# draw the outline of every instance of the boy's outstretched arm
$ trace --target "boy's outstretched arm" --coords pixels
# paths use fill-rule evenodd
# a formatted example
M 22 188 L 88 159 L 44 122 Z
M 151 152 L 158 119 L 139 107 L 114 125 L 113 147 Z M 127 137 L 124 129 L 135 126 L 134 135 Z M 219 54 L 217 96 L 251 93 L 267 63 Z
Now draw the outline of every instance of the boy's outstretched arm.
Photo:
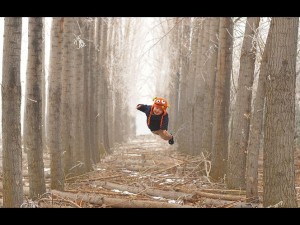
M 142 104 L 138 104 L 136 107 L 136 109 L 141 110 L 139 111 L 145 112 L 146 108 L 146 105 Z
M 136 107 L 136 109 L 141 111 L 145 113 L 146 113 L 147 110 L 150 110 L 151 106 L 150 106 L 143 104 L 138 104 Z

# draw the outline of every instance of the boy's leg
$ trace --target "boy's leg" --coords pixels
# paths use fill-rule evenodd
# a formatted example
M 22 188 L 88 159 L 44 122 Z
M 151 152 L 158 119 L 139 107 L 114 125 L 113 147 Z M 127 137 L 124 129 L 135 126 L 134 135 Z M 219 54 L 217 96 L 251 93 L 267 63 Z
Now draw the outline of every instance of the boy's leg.
M 160 136 L 161 138 L 165 140 L 169 140 L 172 139 L 173 136 L 165 130 L 166 131 L 162 130 L 158 130 L 156 131 L 152 131 L 152 133 L 153 133 Z
M 159 135 L 157 131 L 151 131 L 153 134 L 158 135 Z

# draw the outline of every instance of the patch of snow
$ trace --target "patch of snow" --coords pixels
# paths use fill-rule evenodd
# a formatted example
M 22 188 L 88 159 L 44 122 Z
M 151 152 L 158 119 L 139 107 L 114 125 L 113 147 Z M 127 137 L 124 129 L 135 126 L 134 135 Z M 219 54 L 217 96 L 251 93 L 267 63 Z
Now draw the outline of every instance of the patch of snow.
M 174 181 L 174 179 L 168 179 L 170 178 L 166 179 L 166 183 L 173 183 Z
M 151 197 L 157 200 L 167 200 L 165 198 L 157 196 L 155 196 Z
M 137 195 L 135 194 L 127 191 L 123 191 L 122 194 L 133 195 Z
M 177 182 L 184 182 L 184 179 L 176 179 Z
M 132 172 L 132 173 L 128 175 L 131 177 L 135 177 L 139 174 L 136 172 Z
M 112 191 L 123 194 L 130 195 L 136 195 L 136 194 L 126 191 L 121 191 L 117 189 L 112 189 Z
M 183 204 L 183 201 L 181 200 L 168 200 L 168 203 L 175 204 Z
M 135 171 L 128 170 L 126 169 L 122 169 L 122 173 L 123 172 L 131 173 Z
M 141 156 L 141 154 L 129 153 L 129 154 L 126 155 L 130 156 Z
M 140 176 L 139 179 L 140 179 L 146 178 L 152 175 L 142 175 L 144 176 Z M 156 182 L 158 181 L 153 181 Z

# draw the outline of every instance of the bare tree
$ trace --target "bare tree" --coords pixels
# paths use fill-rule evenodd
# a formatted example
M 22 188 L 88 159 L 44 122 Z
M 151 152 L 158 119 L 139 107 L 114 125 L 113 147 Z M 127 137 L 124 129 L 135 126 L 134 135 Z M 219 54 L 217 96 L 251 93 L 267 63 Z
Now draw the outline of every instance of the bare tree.
M 194 102 L 193 106 L 192 123 L 192 128 L 193 144 L 192 149 L 193 149 L 192 153 L 195 155 L 199 155 L 203 151 L 202 144 L 203 122 L 203 114 L 204 110 L 203 109 L 204 98 L 205 92 L 204 94 L 205 83 L 207 82 L 208 72 L 207 67 L 208 69 L 207 58 L 207 52 L 209 44 L 209 34 L 210 22 L 211 18 L 209 17 L 203 19 L 201 24 L 199 24 L 201 28 L 201 33 L 199 37 L 199 42 L 197 50 L 197 61 L 195 73 L 195 79 L 193 84 L 194 88 L 193 87 L 194 93 L 192 98 Z
M 43 151 L 43 142 L 42 109 L 42 90 L 43 63 L 42 65 L 43 57 L 43 41 L 42 37 L 43 27 L 43 17 L 30 17 L 29 20 L 28 31 L 28 57 L 26 79 L 25 107 L 24 124 L 24 147 L 27 151 L 29 181 L 30 197 L 32 198 L 36 198 L 46 192 L 44 174 Z
M 70 77 L 71 93 L 70 98 L 71 112 L 72 110 L 70 121 L 71 119 L 70 130 L 70 147 L 72 154 L 72 160 L 73 166 L 72 173 L 78 175 L 87 172 L 87 167 L 84 156 L 85 148 L 84 150 L 83 127 L 82 121 L 83 117 L 83 90 L 84 86 L 83 81 L 84 74 L 83 67 L 83 54 L 84 50 L 89 44 L 90 37 L 84 33 L 86 33 L 84 27 L 89 25 L 90 22 L 86 25 L 87 18 L 74 17 L 74 25 L 72 31 L 74 39 L 74 45 L 70 45 L 70 50 L 73 57 L 73 63 L 71 63 L 72 66 L 73 76 Z
M 295 185 L 294 150 L 295 118 L 295 91 L 296 69 L 297 46 L 299 17 L 273 17 L 270 25 L 271 39 L 270 48 L 268 54 L 266 87 L 266 104 L 265 113 L 264 136 L 264 148 L 263 183 L 264 187 L 263 192 L 263 203 L 264 207 L 276 205 L 283 207 L 297 207 L 297 201 Z
M 116 60 L 114 56 L 114 44 L 116 43 L 115 34 L 117 28 L 116 23 L 117 25 L 117 18 L 111 18 L 109 21 L 107 39 L 107 71 L 107 94 L 105 98 L 105 108 L 106 112 L 105 113 L 107 117 L 104 119 L 106 119 L 105 123 L 105 132 L 107 132 L 108 138 L 108 144 L 109 148 L 107 150 L 111 153 L 113 150 L 113 144 L 115 139 L 114 126 L 111 124 L 114 124 L 114 107 L 115 103 L 114 92 L 113 73 L 113 69 L 114 61 Z
M 22 22 L 22 17 L 4 17 L 4 32 L 3 59 L 2 82 L 2 137 L 3 145 L 2 143 L 3 151 L 2 150 L 3 158 L 3 206 L 7 208 L 15 208 L 20 207 L 23 202 L 23 192 L 22 169 L 22 159 L 21 136 L 20 111 L 21 101 L 20 65 L 21 59 L 21 44 Z
M 64 159 L 64 165 L 65 177 L 73 173 L 72 169 L 79 165 L 74 163 L 73 159 L 73 153 L 70 144 L 71 139 L 70 135 L 71 125 L 72 112 L 71 107 L 71 80 L 74 75 L 72 70 L 73 68 L 73 52 L 74 44 L 73 46 L 74 37 L 73 33 L 74 17 L 64 17 L 63 28 L 63 34 L 62 67 L 62 84 L 61 113 L 61 126 L 62 148 Z
M 182 21 L 182 28 L 178 30 L 182 36 L 180 44 L 180 70 L 179 74 L 180 74 L 179 94 L 178 113 L 178 118 L 180 126 L 177 131 L 181 133 L 178 134 L 178 146 L 180 151 L 187 153 L 191 150 L 191 135 L 188 135 L 189 129 L 187 128 L 191 128 L 191 116 L 192 111 L 188 104 L 188 82 L 190 58 L 189 51 L 190 46 L 191 30 L 191 18 L 186 17 Z
M 267 73 L 267 57 L 268 49 L 270 45 L 270 31 L 268 34 L 265 45 L 261 63 L 256 93 L 253 103 L 253 110 L 251 114 L 250 124 L 249 137 L 247 149 L 246 170 L 246 196 L 247 201 L 256 202 L 258 201 L 258 167 L 259 151 L 261 148 L 262 137 L 263 119 L 264 112 L 265 94 L 265 81 Z
M 61 119 L 60 115 L 61 109 L 61 84 L 62 64 L 63 22 L 63 18 L 59 17 L 54 17 L 52 22 L 51 33 L 50 63 L 50 68 L 48 80 L 49 82 L 48 110 L 47 125 L 47 145 L 49 149 L 50 153 L 51 180 L 51 189 L 62 190 L 64 189 L 64 174 L 62 162 L 61 135 L 61 126 L 60 128 Z
M 213 119 L 213 138 L 212 159 L 212 163 L 211 174 L 212 178 L 216 180 L 224 178 L 226 172 L 227 166 L 228 144 L 228 129 L 229 117 L 230 85 L 230 81 L 232 65 L 232 52 L 233 42 L 232 38 L 233 30 L 233 25 L 231 17 L 220 17 L 219 40 L 218 58 L 217 67 L 217 71 L 216 78 L 215 87 Z
M 247 17 L 243 43 L 241 52 L 240 67 L 234 112 L 232 118 L 232 127 L 228 160 L 227 185 L 232 188 L 240 188 L 245 189 L 245 178 L 247 146 L 248 142 L 252 95 L 252 90 L 254 77 L 254 73 L 256 54 L 256 44 L 255 35 L 260 19 L 259 17 Z
M 213 111 L 214 99 L 215 81 L 217 69 L 218 48 L 218 44 L 219 27 L 220 17 L 211 18 L 210 25 L 210 30 L 209 43 L 207 55 L 208 65 L 208 77 L 205 83 L 205 89 L 204 94 L 205 94 L 203 106 L 203 128 L 204 132 L 202 132 L 202 144 L 203 152 L 212 153 L 212 143 Z
M 100 47 L 98 63 L 99 65 L 100 81 L 99 79 L 100 87 L 99 85 L 100 91 L 100 97 L 98 109 L 99 109 L 99 114 L 101 115 L 100 120 L 100 134 L 102 134 L 102 143 L 103 149 L 102 153 L 106 153 L 110 152 L 110 148 L 109 141 L 110 138 L 107 131 L 108 129 L 109 124 L 108 123 L 108 119 L 106 103 L 108 100 L 108 68 L 107 62 L 108 56 L 108 20 L 104 18 L 101 18 L 102 27 L 100 32 Z
M 75 97 L 77 114 L 77 120 L 75 117 L 76 123 L 76 138 L 75 136 L 77 146 L 77 150 L 78 160 L 82 161 L 85 165 L 81 167 L 80 173 L 90 171 L 92 167 L 91 168 L 91 163 L 90 156 L 86 157 L 87 152 L 90 153 L 90 149 L 84 147 L 87 140 L 84 133 L 86 124 L 85 121 L 84 111 L 87 106 L 84 96 L 85 91 L 84 80 L 86 75 L 84 71 L 84 54 L 85 50 L 89 44 L 89 37 L 85 36 L 85 26 L 82 25 L 82 20 L 86 20 L 83 18 L 78 18 L 80 26 L 78 32 L 77 30 L 77 35 L 82 37 L 81 47 L 79 42 L 75 50 L 75 72 L 77 81 L 76 84 L 77 84 L 76 89 Z M 93 22 L 88 22 L 91 23 Z

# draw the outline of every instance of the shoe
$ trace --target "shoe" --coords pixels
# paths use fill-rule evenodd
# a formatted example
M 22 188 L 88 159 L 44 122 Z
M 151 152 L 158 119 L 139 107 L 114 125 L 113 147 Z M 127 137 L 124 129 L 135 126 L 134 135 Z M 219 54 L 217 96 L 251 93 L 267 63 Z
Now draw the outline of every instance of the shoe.
M 174 138 L 172 134 L 172 138 L 167 142 L 171 145 L 175 144 L 174 143 Z

